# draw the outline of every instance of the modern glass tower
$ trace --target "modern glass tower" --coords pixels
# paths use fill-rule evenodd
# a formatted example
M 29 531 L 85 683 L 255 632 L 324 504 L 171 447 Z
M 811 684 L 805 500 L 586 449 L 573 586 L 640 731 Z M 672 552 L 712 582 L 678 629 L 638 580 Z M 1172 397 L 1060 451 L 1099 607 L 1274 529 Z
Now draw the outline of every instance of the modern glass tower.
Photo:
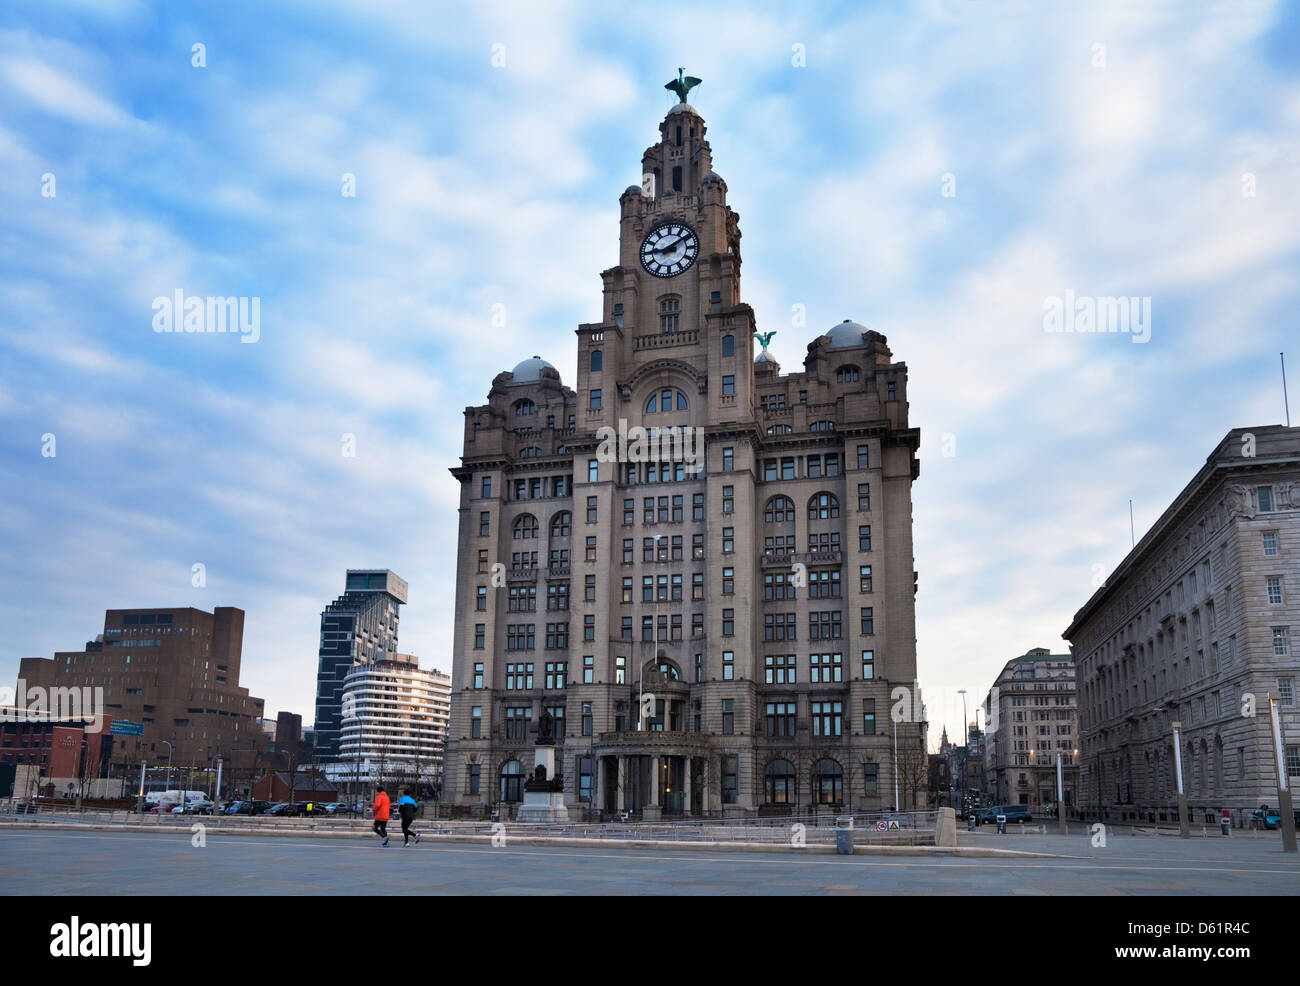
M 408 584 L 389 570 L 347 570 L 345 592 L 322 611 L 318 665 L 318 681 L 316 695 L 315 738 L 317 752 L 323 762 L 338 760 L 344 679 L 354 666 L 386 659 L 397 654 L 399 606 L 408 600 Z

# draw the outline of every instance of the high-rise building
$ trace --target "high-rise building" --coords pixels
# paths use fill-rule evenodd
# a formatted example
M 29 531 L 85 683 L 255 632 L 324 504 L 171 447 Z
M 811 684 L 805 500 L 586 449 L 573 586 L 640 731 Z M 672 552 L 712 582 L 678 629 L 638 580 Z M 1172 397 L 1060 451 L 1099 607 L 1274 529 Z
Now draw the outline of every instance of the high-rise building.
M 1030 805 L 1036 811 L 1057 803 L 1057 761 L 1060 757 L 1064 799 L 1068 811 L 1075 806 L 1078 789 L 1079 753 L 1078 704 L 1074 661 L 1070 654 L 1051 654 L 1047 648 L 1035 648 L 1007 662 L 985 699 L 984 708 L 988 731 L 984 748 L 977 753 L 985 771 L 986 799 L 1001 805 L 1013 804 Z M 972 743 L 972 757 L 978 756 Z
M 326 607 L 321 616 L 314 732 L 317 755 L 322 763 L 338 760 L 343 680 L 354 666 L 388 658 L 397 653 L 399 607 L 408 600 L 408 584 L 389 570 L 346 570 L 345 592 Z
M 458 540 L 452 709 L 444 801 L 511 811 L 533 766 L 534 723 L 547 712 L 557 721 L 566 804 L 643 816 L 793 811 L 833 805 L 872 810 L 924 796 L 926 764 L 920 711 L 898 724 L 896 762 L 890 687 L 908 688 L 905 712 L 917 710 L 911 486 L 918 473 L 919 432 L 908 425 L 907 365 L 895 361 L 883 335 L 847 320 L 809 338 L 803 370 L 785 375 L 766 349 L 754 356 L 755 314 L 742 300 L 739 216 L 728 206 L 728 186 L 714 170 L 703 118 L 684 100 L 669 111 L 640 164 L 644 180 L 620 196 L 619 258 L 603 273 L 603 317 L 577 328 L 578 362 L 572 390 L 553 365 L 536 356 L 495 377 L 485 405 L 466 408 Z
M 220 756 L 228 772 L 249 767 L 259 748 L 264 703 L 239 684 L 245 611 L 232 607 L 216 607 L 212 614 L 195 608 L 106 610 L 103 633 L 79 652 L 57 652 L 52 659 L 26 658 L 20 662 L 19 677 L 28 692 L 35 688 L 103 688 L 104 715 L 142 726 L 139 736 L 114 736 L 109 768 L 113 776 L 138 776 L 138 764 L 212 767 Z
M 1295 641 L 1300 628 L 1300 428 L 1271 426 L 1231 430 L 1217 445 L 1200 470 L 1074 618 L 1063 635 L 1071 641 L 1078 668 L 1082 764 L 1080 801 L 1090 815 L 1117 821 L 1176 821 L 1178 783 L 1173 731 L 1178 723 L 1183 781 L 1192 822 L 1215 821 L 1224 807 L 1246 821 L 1262 803 L 1277 807 L 1276 759 L 1270 725 L 1269 696 L 1278 704 L 1285 737 L 1282 757 L 1292 786 L 1300 782 L 1300 713 L 1295 693 L 1300 664 Z
M 353 666 L 344 680 L 339 761 L 326 767 L 327 776 L 336 782 L 368 784 L 379 781 L 418 786 L 427 797 L 441 788 L 446 726 L 450 702 L 450 677 L 435 670 L 420 670 L 416 656 L 398 653 L 390 658 Z

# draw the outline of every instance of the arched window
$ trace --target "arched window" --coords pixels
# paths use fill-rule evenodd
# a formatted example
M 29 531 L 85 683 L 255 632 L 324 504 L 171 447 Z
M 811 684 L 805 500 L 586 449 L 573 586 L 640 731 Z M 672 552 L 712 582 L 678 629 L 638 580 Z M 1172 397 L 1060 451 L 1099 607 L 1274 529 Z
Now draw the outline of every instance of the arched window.
M 602 372 L 603 368 L 603 351 L 598 349 L 591 352 L 590 361 L 590 372 Z
M 551 523 L 550 534 L 552 539 L 561 538 L 569 538 L 571 534 L 571 513 L 568 511 L 563 511 L 555 516 Z
M 810 521 L 831 519 L 839 517 L 839 503 L 837 497 L 831 493 L 823 492 L 814 495 L 808 502 L 808 517 Z
M 788 497 L 779 494 L 768 500 L 764 510 L 764 523 L 793 523 L 795 519 L 795 503 Z
M 680 297 L 672 295 L 661 299 L 659 305 L 661 333 L 671 333 L 679 331 L 680 325 Z
M 839 763 L 829 758 L 825 758 L 818 761 L 815 767 L 817 802 L 823 804 L 837 804 L 843 802 L 843 769 Z
M 722 347 L 721 354 L 723 358 L 734 357 L 735 353 L 735 341 L 733 335 L 728 334 L 722 337 Z
M 833 421 L 827 420 L 813 422 L 810 426 L 810 431 L 817 432 L 833 432 L 835 429 Z
M 860 371 L 858 367 L 853 365 L 845 365 L 837 369 L 836 374 L 836 380 L 837 384 L 842 384 L 856 382 L 860 381 Z
M 768 427 L 766 434 L 770 436 L 791 434 L 792 430 L 792 426 L 785 424 L 778 424 Z
M 769 764 L 765 772 L 766 804 L 795 804 L 797 797 L 796 776 L 794 767 L 788 760 L 778 759 Z
M 519 458 L 527 458 L 540 457 L 542 453 L 541 449 L 538 447 L 524 447 L 519 452 Z
M 649 397 L 646 406 L 646 413 L 666 413 L 674 410 L 683 411 L 688 410 L 688 403 L 685 394 L 679 390 L 674 390 L 670 388 L 665 388 Z
M 661 660 L 656 669 L 670 680 L 680 680 L 680 674 L 676 665 L 669 661 Z
M 510 760 L 501 768 L 500 783 L 500 802 L 521 802 L 523 798 L 523 786 L 525 778 L 524 767 L 516 760 Z
M 512 539 L 529 539 L 538 537 L 539 524 L 537 518 L 531 514 L 523 514 L 514 521 L 512 529 Z
M 514 404 L 514 412 L 516 416 L 523 416 L 534 415 L 536 412 L 536 406 L 532 400 L 525 399 L 521 399 Z

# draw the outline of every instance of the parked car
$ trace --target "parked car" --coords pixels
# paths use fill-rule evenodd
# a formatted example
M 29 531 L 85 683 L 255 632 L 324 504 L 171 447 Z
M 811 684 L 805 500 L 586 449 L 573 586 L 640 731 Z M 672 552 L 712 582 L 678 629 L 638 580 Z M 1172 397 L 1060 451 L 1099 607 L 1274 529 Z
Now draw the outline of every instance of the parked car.
M 281 802 L 273 805 L 260 813 L 269 816 L 287 817 L 293 815 L 293 804 Z
M 1269 830 L 1275 829 L 1280 826 L 1282 817 L 1280 811 L 1270 808 L 1265 811 L 1257 808 L 1252 815 L 1252 822 L 1255 827 L 1261 826 Z M 1296 826 L 1300 829 L 1300 810 L 1295 810 L 1293 815 Z
M 185 804 L 177 805 L 171 809 L 173 814 L 195 814 L 210 815 L 214 814 L 214 806 L 212 802 L 203 802 L 193 801 Z

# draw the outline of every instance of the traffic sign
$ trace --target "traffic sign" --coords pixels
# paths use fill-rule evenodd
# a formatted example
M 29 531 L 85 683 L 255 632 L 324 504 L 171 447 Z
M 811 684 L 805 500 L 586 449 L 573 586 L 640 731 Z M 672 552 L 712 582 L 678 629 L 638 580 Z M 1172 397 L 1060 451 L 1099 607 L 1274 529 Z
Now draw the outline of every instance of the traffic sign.
M 137 736 L 142 736 L 143 732 L 143 724 L 122 720 L 113 720 L 110 725 L 110 735 Z

